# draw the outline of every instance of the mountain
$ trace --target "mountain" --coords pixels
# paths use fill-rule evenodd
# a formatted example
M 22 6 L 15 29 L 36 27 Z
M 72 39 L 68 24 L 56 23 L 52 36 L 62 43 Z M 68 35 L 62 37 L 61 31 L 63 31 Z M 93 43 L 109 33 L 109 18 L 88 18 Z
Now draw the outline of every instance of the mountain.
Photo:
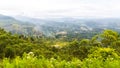
M 38 31 L 42 31 L 42 33 L 46 36 L 55 36 L 55 35 L 60 33 L 63 32 L 67 33 L 67 34 L 72 32 L 73 33 L 77 33 L 78 32 L 79 33 L 84 32 L 88 30 L 89 31 L 91 31 L 91 28 L 87 26 L 87 25 L 83 23 L 78 23 L 80 22 L 76 19 L 72 18 L 52 18 L 42 19 L 34 18 L 24 17 L 20 16 L 22 17 L 18 16 L 20 17 L 15 17 L 15 19 L 25 22 L 29 22 L 35 25 L 36 26 L 36 30 Z
M 24 34 L 24 35 L 41 36 L 43 35 L 48 36 L 54 37 L 57 36 L 58 38 L 59 34 L 61 37 L 61 35 L 65 37 L 67 35 L 71 35 L 72 37 L 72 35 L 76 36 L 79 35 L 83 35 L 88 36 L 88 34 L 91 35 L 94 33 L 98 33 L 106 29 L 110 29 L 115 30 L 120 32 L 120 19 L 118 18 L 105 18 L 101 19 L 91 18 L 92 19 L 88 18 L 71 18 L 67 17 L 55 18 L 47 18 L 41 19 L 37 18 L 33 18 L 22 16 L 18 16 L 12 17 L 10 16 L 0 15 L 0 27 L 4 28 L 5 30 L 10 31 L 13 33 Z
M 120 30 L 120 19 L 118 18 L 105 18 L 101 19 L 91 18 L 92 19 L 88 18 L 68 18 L 64 17 L 58 18 L 50 18 L 42 19 L 34 18 L 24 17 L 20 16 L 22 17 L 15 17 L 16 19 L 24 22 L 29 22 L 33 24 L 37 27 L 37 28 L 39 32 L 39 28 L 43 33 L 44 35 L 48 35 L 49 36 L 54 35 L 59 33 L 57 32 L 64 32 L 71 33 L 69 32 L 78 33 L 93 32 L 91 31 L 95 32 L 99 32 L 105 29 L 110 29 L 120 31 L 119 28 Z
M 37 33 L 35 29 L 35 25 L 31 23 L 27 22 L 24 22 L 16 19 L 10 16 L 0 15 L 0 27 L 5 29 L 6 31 L 10 31 L 12 33 L 22 34 L 27 35 L 34 35 L 35 31 Z

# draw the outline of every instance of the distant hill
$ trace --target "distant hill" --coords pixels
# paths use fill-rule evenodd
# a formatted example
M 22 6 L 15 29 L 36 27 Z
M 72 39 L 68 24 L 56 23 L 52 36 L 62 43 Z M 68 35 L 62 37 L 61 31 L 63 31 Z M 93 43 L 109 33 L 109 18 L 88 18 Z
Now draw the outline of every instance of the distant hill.
M 29 35 L 42 36 L 42 35 L 54 37 L 61 34 L 61 35 L 64 34 L 69 35 L 69 34 L 71 35 L 82 34 L 84 35 L 88 33 L 88 34 L 91 33 L 98 33 L 106 29 L 110 29 L 115 30 L 120 32 L 120 19 L 116 18 L 111 18 L 97 19 L 91 18 L 93 19 L 85 18 L 68 18 L 64 17 L 58 18 L 47 18 L 45 19 L 33 18 L 22 16 L 18 16 L 12 17 L 10 16 L 0 15 L 0 27 L 1 27 L 7 30 L 7 31 L 11 31 L 12 33 L 16 33 L 20 34 Z
M 99 32 L 106 29 L 110 29 L 115 30 L 120 32 L 120 19 L 118 18 L 105 18 L 101 19 L 91 18 L 93 19 L 85 18 L 68 18 L 64 17 L 58 18 L 48 18 L 44 19 L 32 18 L 26 17 L 20 16 L 22 17 L 14 17 L 17 19 L 24 22 L 29 22 L 33 24 L 37 27 L 38 31 L 39 31 L 39 30 L 43 32 L 44 36 L 45 35 L 51 36 L 56 34 L 60 32 L 64 32 L 62 31 L 69 33 L 69 32 L 76 33 L 93 32 L 91 31 L 95 32 Z
M 21 21 L 9 16 L 1 15 L 0 16 L 0 27 L 6 29 L 4 30 L 9 31 L 13 33 L 21 34 L 28 35 L 32 35 L 33 34 L 34 35 L 36 30 L 35 29 L 35 25 L 31 23 L 27 22 L 25 22 Z

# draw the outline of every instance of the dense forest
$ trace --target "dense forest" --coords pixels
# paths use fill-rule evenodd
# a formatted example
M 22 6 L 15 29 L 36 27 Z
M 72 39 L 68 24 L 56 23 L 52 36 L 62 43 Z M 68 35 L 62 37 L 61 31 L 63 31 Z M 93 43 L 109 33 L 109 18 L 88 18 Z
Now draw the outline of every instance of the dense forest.
M 0 68 L 120 68 L 120 35 L 118 32 L 111 30 L 104 30 L 103 32 L 96 34 L 91 38 L 73 39 L 70 41 L 58 38 L 59 37 L 52 38 L 54 37 L 36 36 L 29 36 L 17 34 L 13 34 L 10 32 L 6 32 L 4 29 L 0 28 Z M 80 35 L 79 33 L 78 37 Z

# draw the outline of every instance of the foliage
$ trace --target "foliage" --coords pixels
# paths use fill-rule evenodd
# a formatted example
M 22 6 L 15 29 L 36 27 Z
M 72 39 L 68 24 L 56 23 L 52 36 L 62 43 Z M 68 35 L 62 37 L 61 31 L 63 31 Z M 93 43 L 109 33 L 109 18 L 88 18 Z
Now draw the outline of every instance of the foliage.
M 12 59 L 12 60 L 8 58 L 4 58 L 1 64 L 0 65 L 1 68 L 119 68 L 120 66 L 119 67 L 120 61 L 120 59 L 109 58 L 105 59 L 105 61 L 102 60 L 98 58 L 87 58 L 83 61 L 79 60 L 80 59 L 75 58 L 70 61 L 62 60 L 53 58 L 47 59 L 43 57 L 39 58 L 35 57 L 33 53 L 34 52 L 31 52 L 27 54 L 25 53 L 21 59 L 18 55 L 15 59 Z
M 102 33 L 94 36 L 90 39 L 86 38 L 81 40 L 75 39 L 72 41 L 67 42 L 64 40 L 55 38 L 45 37 L 35 36 L 37 37 L 21 35 L 16 34 L 12 34 L 9 32 L 4 31 L 4 29 L 0 29 L 0 67 L 3 68 L 116 68 L 120 68 L 119 63 L 120 65 L 120 36 L 117 32 L 110 30 L 106 30 Z

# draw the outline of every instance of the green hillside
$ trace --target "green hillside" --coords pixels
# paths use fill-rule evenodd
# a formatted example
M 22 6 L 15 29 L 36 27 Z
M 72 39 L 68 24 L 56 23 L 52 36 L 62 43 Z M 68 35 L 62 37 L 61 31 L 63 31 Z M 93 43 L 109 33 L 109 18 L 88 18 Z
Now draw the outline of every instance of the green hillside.
M 56 41 L 57 39 L 48 38 L 42 37 L 33 37 L 21 35 L 14 34 L 14 35 L 8 32 L 4 31 L 4 29 L 0 29 L 0 67 L 3 68 L 119 68 L 120 60 L 120 36 L 117 32 L 110 30 L 106 30 L 100 34 L 96 35 L 90 39 L 84 39 L 80 41 L 79 40 L 75 40 L 71 42 Z

